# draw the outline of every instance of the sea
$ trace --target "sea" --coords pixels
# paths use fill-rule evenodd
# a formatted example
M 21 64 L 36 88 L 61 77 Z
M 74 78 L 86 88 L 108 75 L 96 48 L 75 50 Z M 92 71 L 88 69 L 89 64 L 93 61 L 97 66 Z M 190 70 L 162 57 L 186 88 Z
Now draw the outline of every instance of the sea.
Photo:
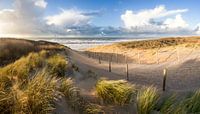
M 107 45 L 120 42 L 134 41 L 143 40 L 147 38 L 120 38 L 116 37 L 118 38 L 109 37 L 87 38 L 78 38 L 74 37 L 72 38 L 66 37 L 68 38 L 39 38 L 36 40 L 44 40 L 46 41 L 59 43 L 69 47 L 72 49 L 82 51 L 88 48 L 90 48 L 101 45 Z

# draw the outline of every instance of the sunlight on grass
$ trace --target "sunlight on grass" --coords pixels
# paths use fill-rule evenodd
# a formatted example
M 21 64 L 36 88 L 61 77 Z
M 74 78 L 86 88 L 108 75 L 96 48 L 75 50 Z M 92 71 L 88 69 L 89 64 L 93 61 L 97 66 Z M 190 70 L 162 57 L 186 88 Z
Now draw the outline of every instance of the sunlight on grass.
M 97 82 L 96 88 L 97 94 L 105 103 L 117 105 L 123 105 L 131 103 L 133 99 L 133 97 L 135 94 L 135 86 L 128 83 L 127 81 L 123 80 L 116 80 L 118 81 L 112 80 L 101 80 Z
M 154 108 L 157 102 L 159 97 L 158 92 L 158 90 L 154 87 L 150 86 L 152 87 L 149 87 L 145 88 L 140 91 L 139 92 L 137 95 L 137 108 L 138 114 L 149 114 Z

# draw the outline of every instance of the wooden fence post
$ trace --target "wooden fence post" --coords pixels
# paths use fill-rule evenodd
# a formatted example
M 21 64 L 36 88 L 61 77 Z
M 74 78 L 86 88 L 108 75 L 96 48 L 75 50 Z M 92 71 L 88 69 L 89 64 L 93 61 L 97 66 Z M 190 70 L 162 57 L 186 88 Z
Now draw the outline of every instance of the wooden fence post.
M 101 64 L 101 58 L 100 54 L 98 55 L 99 59 L 99 64 Z
M 126 63 L 126 77 L 128 81 L 129 79 L 129 70 L 128 63 Z
M 166 87 L 166 79 L 167 75 L 167 71 L 166 67 L 163 71 L 163 91 L 165 91 Z
M 140 52 L 138 50 L 138 64 L 140 64 Z
M 109 60 L 109 72 L 111 72 L 111 67 L 112 55 Z

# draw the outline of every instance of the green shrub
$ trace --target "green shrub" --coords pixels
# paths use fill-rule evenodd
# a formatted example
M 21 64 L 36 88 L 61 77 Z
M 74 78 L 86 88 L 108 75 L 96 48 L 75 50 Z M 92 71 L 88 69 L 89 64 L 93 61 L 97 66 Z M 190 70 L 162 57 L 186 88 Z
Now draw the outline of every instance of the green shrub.
M 127 82 L 128 81 L 122 80 L 116 80 L 118 81 L 110 80 L 111 81 L 107 80 L 101 80 L 97 82 L 96 89 L 97 94 L 105 103 L 117 105 L 123 105 L 131 103 L 133 99 L 133 95 L 135 94 L 135 87 Z
M 137 95 L 137 108 L 138 114 L 148 114 L 154 109 L 159 97 L 157 89 L 151 86 L 151 87 L 146 88 L 140 91 L 139 92 Z

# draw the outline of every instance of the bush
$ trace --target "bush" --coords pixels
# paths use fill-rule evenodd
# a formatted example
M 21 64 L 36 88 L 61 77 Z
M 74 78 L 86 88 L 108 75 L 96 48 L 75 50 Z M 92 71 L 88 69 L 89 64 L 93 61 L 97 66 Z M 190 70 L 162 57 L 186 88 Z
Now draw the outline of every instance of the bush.
M 110 81 L 106 80 L 100 80 L 99 82 L 98 80 L 96 87 L 97 95 L 106 103 L 110 104 L 119 105 L 123 106 L 123 105 L 131 103 L 133 99 L 133 97 L 135 93 L 135 87 L 127 82 L 128 81 L 123 80 L 113 81 L 115 80 Z
M 146 88 L 140 91 L 139 92 L 137 96 L 137 108 L 138 114 L 148 114 L 154 109 L 159 97 L 157 89 L 151 86 L 151 87 Z

